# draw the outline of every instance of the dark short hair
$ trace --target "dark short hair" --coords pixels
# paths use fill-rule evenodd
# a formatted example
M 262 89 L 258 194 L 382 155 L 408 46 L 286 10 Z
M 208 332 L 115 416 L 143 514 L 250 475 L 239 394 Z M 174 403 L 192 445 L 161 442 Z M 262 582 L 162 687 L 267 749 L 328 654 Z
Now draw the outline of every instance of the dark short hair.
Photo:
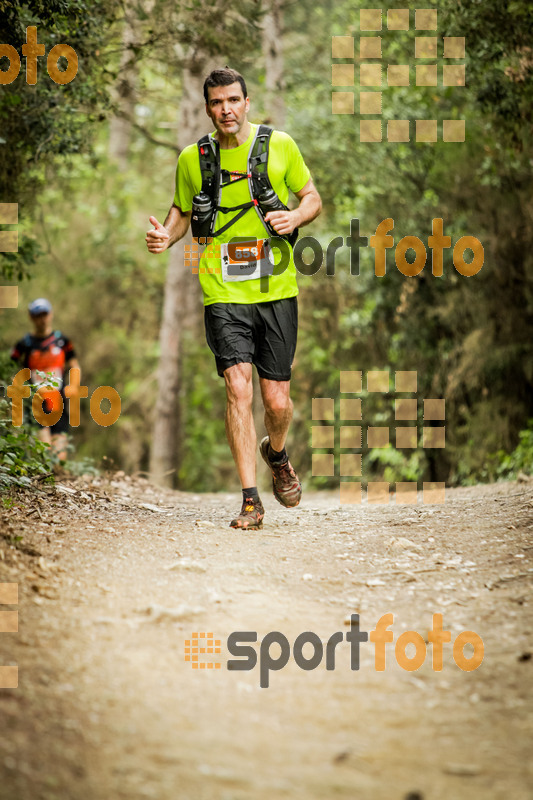
M 242 89 L 244 98 L 247 98 L 247 89 L 243 76 L 235 70 L 228 67 L 212 70 L 203 83 L 203 91 L 206 104 L 208 101 L 208 88 L 211 87 L 211 88 L 231 85 L 232 83 L 239 82 Z

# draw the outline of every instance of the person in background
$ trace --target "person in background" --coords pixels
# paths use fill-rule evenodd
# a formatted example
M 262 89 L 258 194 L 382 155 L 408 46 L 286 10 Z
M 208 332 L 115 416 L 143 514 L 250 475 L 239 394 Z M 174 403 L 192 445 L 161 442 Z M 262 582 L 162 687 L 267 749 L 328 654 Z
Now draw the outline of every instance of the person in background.
M 43 400 L 43 413 L 52 413 L 60 399 L 55 390 L 57 388 L 63 402 L 63 412 L 59 420 L 51 426 L 43 425 L 31 418 L 39 428 L 39 439 L 51 446 L 59 461 L 65 461 L 67 456 L 68 409 L 64 391 L 66 373 L 72 368 L 80 368 L 71 341 L 59 330 L 54 330 L 52 326 L 53 312 L 51 303 L 46 298 L 38 298 L 29 304 L 28 311 L 33 330 L 16 343 L 11 353 L 11 358 L 22 368 L 29 368 L 31 372 L 31 384 L 46 384 L 46 378 L 37 373 L 40 372 L 52 377 L 54 382 L 54 391 L 38 390 Z

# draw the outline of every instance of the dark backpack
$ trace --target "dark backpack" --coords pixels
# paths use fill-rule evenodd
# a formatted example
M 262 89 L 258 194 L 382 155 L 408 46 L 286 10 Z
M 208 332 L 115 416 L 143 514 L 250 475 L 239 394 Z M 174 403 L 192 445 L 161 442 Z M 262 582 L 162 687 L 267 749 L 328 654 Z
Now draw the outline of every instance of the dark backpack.
M 193 208 L 191 218 L 192 235 L 197 238 L 218 236 L 227 230 L 250 209 L 254 207 L 269 236 L 276 237 L 280 236 L 265 218 L 266 213 L 275 210 L 289 210 L 281 201 L 272 186 L 268 174 L 268 160 L 270 140 L 273 130 L 265 125 L 259 125 L 248 155 L 248 170 L 246 174 L 229 172 L 220 168 L 220 144 L 208 134 L 197 142 L 202 180 L 201 192 L 193 198 Z M 245 179 L 248 180 L 251 200 L 238 206 L 226 207 L 220 205 L 223 185 Z M 219 211 L 225 214 L 233 211 L 237 212 L 233 218 L 219 229 L 215 231 L 216 219 Z M 281 237 L 294 244 L 299 234 L 296 228 L 292 233 Z M 199 212 L 200 207 L 205 210 Z

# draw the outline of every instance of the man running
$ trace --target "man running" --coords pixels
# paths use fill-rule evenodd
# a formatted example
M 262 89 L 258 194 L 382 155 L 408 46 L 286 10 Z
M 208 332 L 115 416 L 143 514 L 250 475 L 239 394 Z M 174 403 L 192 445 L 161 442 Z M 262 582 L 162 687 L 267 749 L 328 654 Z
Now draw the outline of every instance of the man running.
M 260 453 L 272 472 L 274 497 L 287 508 L 299 504 L 302 486 L 287 456 L 285 444 L 293 409 L 290 393 L 291 368 L 297 340 L 297 294 L 296 271 L 289 242 L 297 228 L 311 222 L 321 211 L 321 200 L 297 146 L 288 134 L 249 123 L 247 116 L 250 106 L 245 81 L 237 71 L 228 68 L 211 71 L 204 83 L 205 109 L 216 131 L 184 149 L 178 160 L 174 201 L 162 226 L 154 216 L 149 218 L 154 228 L 145 235 L 149 252 L 161 254 L 186 234 L 192 217 L 194 237 L 210 241 L 200 260 L 199 276 L 204 296 L 206 339 L 215 357 L 218 374 L 226 380 L 226 433 L 242 485 L 243 501 L 241 512 L 229 525 L 234 528 L 261 529 L 265 512 L 256 486 L 256 434 L 252 412 L 252 363 L 257 369 L 265 415 L 266 436 L 260 443 Z M 286 268 L 274 269 L 274 259 L 268 257 L 272 248 L 279 250 Z M 290 189 L 299 200 L 299 207 L 290 211 L 286 206 Z
M 46 379 L 38 376 L 37 371 L 51 375 L 56 383 L 63 403 L 63 413 L 58 421 L 50 427 L 36 422 L 39 427 L 39 439 L 51 446 L 59 461 L 66 461 L 67 451 L 68 411 L 63 387 L 67 371 L 71 368 L 80 368 L 71 341 L 60 332 L 52 329 L 53 312 L 51 303 L 46 298 L 38 298 L 28 305 L 29 316 L 33 327 L 33 333 L 29 333 L 14 346 L 10 357 L 23 368 L 29 368 L 31 372 L 30 380 L 33 384 L 46 383 Z M 56 391 L 47 391 L 43 389 L 39 391 L 43 399 L 43 413 L 50 413 L 55 410 L 55 403 L 59 401 Z

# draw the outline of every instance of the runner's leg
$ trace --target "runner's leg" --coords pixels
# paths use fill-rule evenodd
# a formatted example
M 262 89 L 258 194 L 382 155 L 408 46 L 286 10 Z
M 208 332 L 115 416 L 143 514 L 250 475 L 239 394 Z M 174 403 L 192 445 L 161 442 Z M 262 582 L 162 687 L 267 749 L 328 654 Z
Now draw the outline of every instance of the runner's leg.
M 264 437 L 260 444 L 260 452 L 263 459 L 270 469 L 272 474 L 272 487 L 274 495 L 279 502 L 287 508 L 291 508 L 299 504 L 302 493 L 301 483 L 289 460 L 285 448 L 286 437 L 292 416 L 293 406 L 289 393 L 290 387 L 290 381 L 276 381 L 269 379 L 261 379 L 260 383 L 265 411 L 265 424 L 269 435 Z
M 252 365 L 248 363 L 239 363 L 230 367 L 223 372 L 226 385 L 227 403 L 225 420 L 227 437 L 243 488 L 256 486 L 256 434 L 252 411 L 253 386 L 252 381 Z
M 52 441 L 52 437 L 50 427 L 44 426 L 39 428 L 38 433 L 38 439 L 42 442 L 51 445 Z
M 260 385 L 265 413 L 264 419 L 267 432 L 269 436 L 271 448 L 278 452 L 283 451 L 293 412 L 293 405 L 290 395 L 290 381 L 278 381 L 260 378 Z
M 64 433 L 57 434 L 52 434 L 52 446 L 53 450 L 57 457 L 61 461 L 65 461 L 67 458 L 67 435 Z

